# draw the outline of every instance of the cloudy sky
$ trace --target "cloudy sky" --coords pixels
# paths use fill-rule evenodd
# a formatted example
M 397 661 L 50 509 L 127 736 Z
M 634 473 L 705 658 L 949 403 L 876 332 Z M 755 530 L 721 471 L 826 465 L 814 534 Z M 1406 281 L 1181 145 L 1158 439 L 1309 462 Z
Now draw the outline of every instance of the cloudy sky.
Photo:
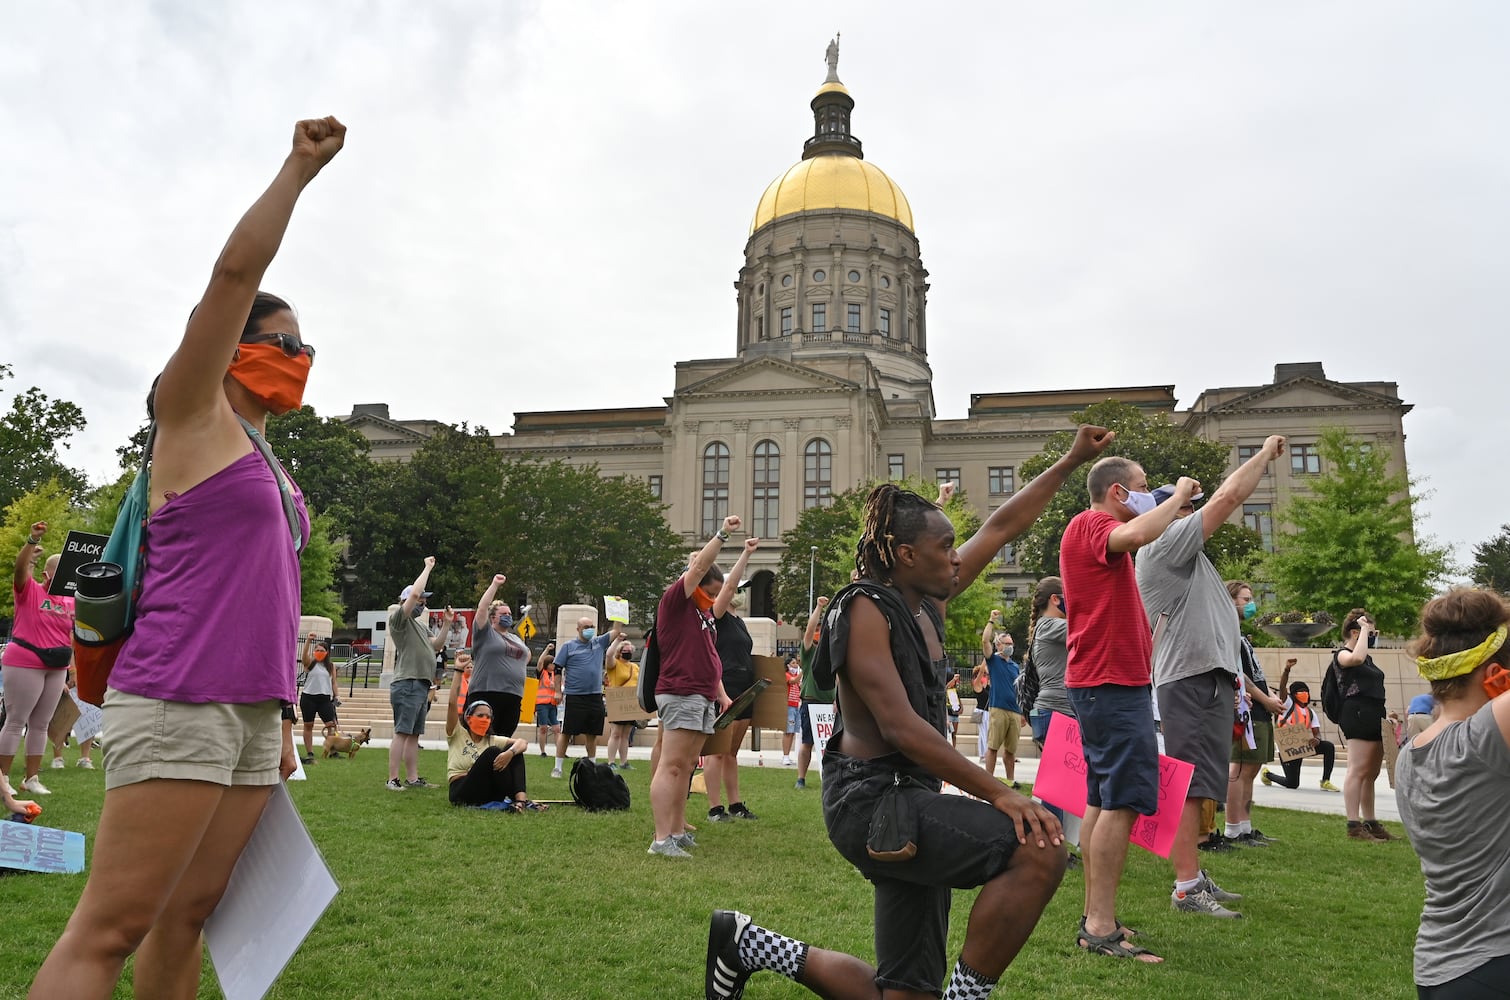
M 1507 330 L 1504 236 L 1510 229 L 1510 140 L 1503 129 L 1510 8 L 1500 3 L 964 3 L 923 8 L 914 3 L 137 2 L 10 4 L 0 14 L 0 352 L 25 385 L 80 403 L 90 423 L 68 457 L 100 479 L 114 470 L 113 450 L 139 424 L 143 392 L 174 346 L 229 228 L 278 169 L 296 119 L 334 113 L 350 126 L 347 148 L 306 193 L 265 286 L 292 300 L 319 355 L 307 400 L 327 416 L 383 400 L 396 415 L 510 428 L 517 410 L 655 404 L 672 391 L 674 361 L 733 354 L 736 275 L 755 204 L 765 185 L 799 157 L 829 36 L 842 30 L 841 76 L 857 100 L 853 130 L 910 199 L 930 276 L 930 356 L 941 417 L 963 417 L 970 392 L 1171 383 L 1185 406 L 1205 387 L 1267 383 L 1276 362 L 1322 361 L 1333 379 L 1397 381 L 1407 402 L 1408 462 L 1430 491 L 1425 530 L 1467 552 L 1504 522 Z

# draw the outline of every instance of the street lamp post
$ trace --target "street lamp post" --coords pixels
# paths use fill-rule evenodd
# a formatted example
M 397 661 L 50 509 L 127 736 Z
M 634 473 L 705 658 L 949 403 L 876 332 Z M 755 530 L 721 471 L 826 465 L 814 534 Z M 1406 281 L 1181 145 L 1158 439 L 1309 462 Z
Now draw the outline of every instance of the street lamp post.
M 816 555 L 819 548 L 815 545 L 810 547 L 810 568 L 809 591 L 809 598 L 808 607 L 810 612 L 814 605 L 814 587 L 815 575 L 814 577 Z

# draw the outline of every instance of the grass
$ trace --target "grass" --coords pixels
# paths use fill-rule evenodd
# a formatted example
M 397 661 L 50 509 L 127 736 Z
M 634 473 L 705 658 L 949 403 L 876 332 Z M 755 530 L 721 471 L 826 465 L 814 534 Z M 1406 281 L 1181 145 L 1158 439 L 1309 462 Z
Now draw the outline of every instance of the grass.
M 292 795 L 342 890 L 273 989 L 272 998 L 419 998 L 476 995 L 503 998 L 700 998 L 707 922 L 714 907 L 738 907 L 774 929 L 828 947 L 871 958 L 871 894 L 867 883 L 837 856 L 823 833 L 815 772 L 809 791 L 795 792 L 791 768 L 745 768 L 741 773 L 744 797 L 761 817 L 757 823 L 698 824 L 705 802 L 699 795 L 688 804 L 700 844 L 691 863 L 649 856 L 648 762 L 626 774 L 635 802 L 627 813 L 589 814 L 561 805 L 544 814 L 517 816 L 449 807 L 443 790 L 386 792 L 386 752 L 368 749 L 352 760 L 319 761 L 307 781 L 292 784 Z M 1212 858 L 1209 868 L 1224 887 L 1245 893 L 1243 922 L 1216 921 L 1171 913 L 1168 863 L 1134 848 L 1120 896 L 1120 915 L 1168 960 L 1158 968 L 1086 955 L 1071 940 L 1081 908 L 1082 876 L 1072 871 L 995 995 L 1110 1000 L 1228 996 L 1245 998 L 1412 998 L 1411 953 L 1423 892 L 1418 864 L 1406 841 L 1384 844 L 1347 841 L 1340 818 L 1261 808 L 1256 823 L 1280 844 Z M 7 915 L 0 952 L 0 997 L 20 996 L 65 923 L 84 885 L 84 876 L 18 874 L 0 879 L 0 904 Z M 56 794 L 44 799 L 44 823 L 93 835 L 103 794 L 102 773 L 71 768 L 42 775 Z M 754 977 L 745 995 L 753 1000 L 811 995 L 768 972 Z M 566 799 L 566 782 L 548 778 L 548 760 L 528 758 L 532 796 Z M 957 955 L 973 893 L 956 893 L 950 952 Z M 443 781 L 444 753 L 422 751 L 421 774 Z M 201 997 L 220 996 L 208 963 Z

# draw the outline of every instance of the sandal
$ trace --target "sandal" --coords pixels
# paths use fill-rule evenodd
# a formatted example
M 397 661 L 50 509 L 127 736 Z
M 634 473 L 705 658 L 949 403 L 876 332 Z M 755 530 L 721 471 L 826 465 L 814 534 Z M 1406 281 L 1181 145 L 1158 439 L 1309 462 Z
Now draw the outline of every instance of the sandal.
M 1142 932 L 1124 925 L 1119 919 L 1115 919 L 1116 929 L 1122 932 L 1126 938 L 1133 938 L 1142 936 Z M 1081 928 L 1083 931 L 1086 917 L 1082 914 L 1081 923 Z
M 1089 933 L 1082 919 L 1076 941 L 1078 947 L 1093 954 L 1119 958 L 1128 958 L 1152 964 L 1159 963 L 1164 959 L 1147 949 L 1126 942 L 1126 930 L 1120 926 L 1110 935 L 1098 936 Z
M 519 811 L 532 811 L 543 812 L 548 810 L 549 806 L 545 804 L 526 799 L 518 807 Z

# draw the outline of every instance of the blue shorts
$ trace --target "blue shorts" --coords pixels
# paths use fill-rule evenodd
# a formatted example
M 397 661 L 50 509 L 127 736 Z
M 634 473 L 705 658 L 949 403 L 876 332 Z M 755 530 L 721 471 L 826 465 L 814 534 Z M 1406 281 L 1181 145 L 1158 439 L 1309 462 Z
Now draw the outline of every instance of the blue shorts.
M 1109 810 L 1128 809 L 1145 816 L 1155 815 L 1158 807 L 1158 747 L 1152 711 L 1151 689 L 1147 686 L 1134 687 L 1108 684 L 1094 687 L 1068 689 L 1069 698 L 1081 729 L 1087 784 L 1087 805 Z
M 535 725 L 539 728 L 555 728 L 559 727 L 558 716 L 558 706 L 554 704 L 537 704 L 535 708 Z
M 789 705 L 787 709 L 787 720 L 785 730 L 785 734 L 795 734 L 800 732 L 802 709 L 798 706 L 791 706 Z

